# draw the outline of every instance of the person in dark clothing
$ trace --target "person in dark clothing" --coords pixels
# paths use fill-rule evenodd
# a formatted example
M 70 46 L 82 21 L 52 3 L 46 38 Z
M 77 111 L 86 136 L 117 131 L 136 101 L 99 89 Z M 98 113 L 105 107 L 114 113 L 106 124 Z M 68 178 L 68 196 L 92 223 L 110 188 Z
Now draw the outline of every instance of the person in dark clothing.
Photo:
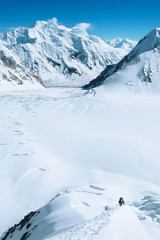
M 124 199 L 121 197 L 120 197 L 118 202 L 120 206 L 125 205 Z

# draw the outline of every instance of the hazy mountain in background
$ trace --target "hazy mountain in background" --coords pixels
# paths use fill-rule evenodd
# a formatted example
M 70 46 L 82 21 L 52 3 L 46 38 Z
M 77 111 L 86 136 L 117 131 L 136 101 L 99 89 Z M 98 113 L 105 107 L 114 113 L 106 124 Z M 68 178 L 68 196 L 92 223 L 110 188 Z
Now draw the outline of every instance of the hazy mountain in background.
M 115 48 L 124 49 L 122 50 L 126 51 L 126 55 L 135 47 L 138 42 L 136 41 L 135 41 L 128 39 L 119 38 L 115 38 L 111 40 L 110 40 L 105 39 L 104 41 L 109 45 Z

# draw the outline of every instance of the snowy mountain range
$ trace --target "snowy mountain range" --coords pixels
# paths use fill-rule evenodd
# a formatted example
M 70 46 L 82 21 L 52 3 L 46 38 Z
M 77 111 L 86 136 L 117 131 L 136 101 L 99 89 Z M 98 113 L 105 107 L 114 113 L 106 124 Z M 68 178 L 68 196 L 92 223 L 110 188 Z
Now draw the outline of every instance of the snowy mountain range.
M 37 21 L 29 27 L 19 27 L 10 32 L 0 34 L 1 44 L 12 52 L 16 56 L 17 56 L 24 65 L 23 67 L 27 66 L 30 70 L 32 74 L 37 75 L 41 80 L 43 82 L 49 85 L 52 84 L 58 84 L 70 82 L 78 81 L 80 85 L 81 80 L 83 83 L 88 82 L 100 73 L 108 64 L 112 64 L 117 62 L 125 56 L 135 43 L 126 39 L 127 43 L 126 44 L 124 39 L 120 47 L 114 45 L 111 40 L 108 44 L 100 38 L 96 36 L 89 35 L 86 30 L 87 30 L 88 25 L 84 23 L 77 25 L 72 28 L 68 28 L 57 23 L 57 19 L 54 18 L 47 21 Z M 130 45 L 128 48 L 128 42 Z
M 97 78 L 93 80 L 87 85 L 83 88 L 90 88 L 98 86 L 104 83 L 108 84 L 112 84 L 112 87 L 116 83 L 122 86 L 127 85 L 131 86 L 135 86 L 142 89 L 146 87 L 154 89 L 155 91 L 159 91 L 160 89 L 159 75 L 160 69 L 159 70 L 160 62 L 160 28 L 154 29 L 148 34 L 142 38 L 129 54 L 116 64 L 110 65 L 106 67 L 106 68 Z
M 104 41 L 109 45 L 115 48 L 122 49 L 125 51 L 126 51 L 126 55 L 135 47 L 138 42 L 136 41 L 135 41 L 128 39 L 118 38 L 114 38 L 116 39 L 109 40 L 105 39 Z
M 159 149 L 160 143 L 160 113 L 159 109 L 160 99 L 159 94 L 138 94 L 134 91 L 128 91 L 122 94 L 121 89 L 149 89 L 160 90 L 159 77 L 160 55 L 160 28 L 154 29 L 137 43 L 127 39 L 114 39 L 106 42 L 98 37 L 89 35 L 86 30 L 88 25 L 83 23 L 70 28 L 58 25 L 56 18 L 48 21 L 38 21 L 28 28 L 19 27 L 11 32 L 0 34 L 0 117 L 1 121 L 0 128 L 0 240 L 101 240 L 105 239 L 118 240 L 160 240 L 160 153 Z M 117 202 L 122 195 L 127 205 L 120 207 Z M 89 81 L 101 71 L 99 77 Z M 44 86 L 55 86 L 49 89 Z M 101 86 L 94 91 L 95 86 Z M 7 91 L 20 89 L 20 91 Z M 81 84 L 86 84 L 82 89 Z

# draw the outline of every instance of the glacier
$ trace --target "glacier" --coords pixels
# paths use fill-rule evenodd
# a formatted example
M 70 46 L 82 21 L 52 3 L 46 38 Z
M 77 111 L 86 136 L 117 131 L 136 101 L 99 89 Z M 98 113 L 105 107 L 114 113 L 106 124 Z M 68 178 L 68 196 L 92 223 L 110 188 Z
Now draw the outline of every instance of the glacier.
M 137 43 L 129 40 L 119 39 L 111 40 L 107 43 L 98 37 L 90 36 L 86 31 L 87 25 L 83 23 L 71 28 L 60 26 L 55 18 L 47 21 L 37 21 L 28 28 L 19 27 L 11 32 L 0 34 L 0 110 L 0 189 L 1 193 L 0 204 L 0 240 L 36 240 L 88 240 L 92 239 L 133 240 L 160 240 L 160 180 L 159 125 L 160 119 L 159 104 L 160 100 L 159 93 L 159 28 L 153 30 Z M 118 201 L 120 195 L 124 198 L 126 205 L 119 208 Z M 83 84 L 89 84 L 82 89 Z
M 104 86 L 95 90 L 84 91 L 80 89 L 68 88 L 52 88 L 43 90 L 25 91 L 10 91 L 1 93 L 0 99 L 1 115 L 0 142 L 1 150 L 0 155 L 1 163 L 0 184 L 1 194 L 0 205 L 1 217 L 0 231 L 3 239 L 12 239 L 16 240 L 26 236 L 30 239 L 35 239 L 37 235 L 41 239 L 89 239 L 91 235 L 96 239 L 102 239 L 110 234 L 110 239 L 123 239 L 134 231 L 132 220 L 138 231 L 136 237 L 141 236 L 145 239 L 159 240 L 159 185 L 160 181 L 159 174 L 160 167 L 159 160 L 159 127 L 160 115 L 158 110 L 159 102 L 159 96 L 129 92 L 123 95 L 119 92 L 109 91 Z M 31 212 L 37 212 L 22 228 L 18 224 Z M 120 210 L 117 202 L 120 195 L 124 197 L 127 207 Z M 121 228 L 118 228 L 118 221 L 117 216 L 123 217 Z M 126 232 L 126 220 L 128 224 L 128 232 Z

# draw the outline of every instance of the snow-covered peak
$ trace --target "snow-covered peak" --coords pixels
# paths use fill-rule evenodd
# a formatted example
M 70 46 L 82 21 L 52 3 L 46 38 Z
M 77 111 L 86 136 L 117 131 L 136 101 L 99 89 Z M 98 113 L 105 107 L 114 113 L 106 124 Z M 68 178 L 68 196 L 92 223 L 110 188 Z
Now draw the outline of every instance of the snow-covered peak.
M 64 26 L 59 24 L 57 18 L 53 17 L 55 18 L 50 19 L 46 21 L 42 21 L 38 20 L 31 25 L 30 28 L 34 28 L 38 30 L 51 29 L 53 30 L 54 29 L 56 30 L 57 29 L 75 33 L 80 33 L 87 34 L 88 36 L 87 30 L 90 26 L 90 24 L 88 23 L 81 23 L 77 24 L 74 26 L 70 28 L 68 28 Z
M 56 18 L 45 21 L 36 21 L 33 25 L 28 28 L 24 27 L 20 27 L 12 31 L 0 35 L 0 38 L 5 46 L 9 49 L 16 55 L 18 55 L 22 62 L 39 76 L 42 80 L 53 83 L 51 85 L 57 84 L 60 85 L 62 81 L 65 86 L 68 81 L 72 82 L 77 81 L 80 75 L 84 80 L 81 86 L 86 82 L 85 77 L 98 75 L 108 64 L 117 63 L 127 53 L 122 49 L 117 49 L 107 44 L 100 37 L 89 35 L 86 30 L 90 27 L 90 23 L 80 23 L 70 29 L 62 25 L 59 25 Z
M 125 50 L 129 52 L 136 46 L 137 42 L 138 41 L 134 41 L 129 39 L 117 38 L 115 38 L 111 40 L 105 40 L 106 43 L 115 48 L 120 48 Z
M 85 85 L 84 88 L 90 88 L 98 86 L 102 84 L 106 79 L 110 79 L 110 82 L 123 83 L 120 85 L 131 85 L 135 86 L 136 84 L 136 89 L 139 88 L 142 90 L 145 84 L 151 84 L 150 87 L 156 91 L 160 91 L 159 73 L 160 57 L 160 28 L 155 28 L 148 34 L 142 38 L 129 54 L 125 56 L 122 60 L 117 63 L 106 67 L 106 68 L 97 78 L 92 80 L 89 84 Z
M 38 20 L 36 21 L 29 26 L 31 28 L 40 27 L 46 24 L 48 22 L 44 21 L 40 21 Z
M 54 18 L 48 20 L 48 22 L 49 24 L 58 25 L 58 21 L 57 18 L 54 17 Z
M 149 51 L 155 48 L 160 42 L 160 28 L 156 28 L 154 29 L 149 33 L 142 38 L 135 47 L 130 54 L 129 57 L 130 58 L 134 56 L 136 56 L 148 51 Z
M 52 29 L 52 32 L 55 28 L 55 30 L 58 29 L 69 30 L 71 29 L 64 27 L 66 26 L 60 25 L 58 23 L 57 17 L 56 19 L 55 17 L 46 21 L 44 21 L 38 20 L 31 25 L 30 28 L 34 28 L 34 31 L 44 31 L 46 28 L 46 30 L 48 29 Z

